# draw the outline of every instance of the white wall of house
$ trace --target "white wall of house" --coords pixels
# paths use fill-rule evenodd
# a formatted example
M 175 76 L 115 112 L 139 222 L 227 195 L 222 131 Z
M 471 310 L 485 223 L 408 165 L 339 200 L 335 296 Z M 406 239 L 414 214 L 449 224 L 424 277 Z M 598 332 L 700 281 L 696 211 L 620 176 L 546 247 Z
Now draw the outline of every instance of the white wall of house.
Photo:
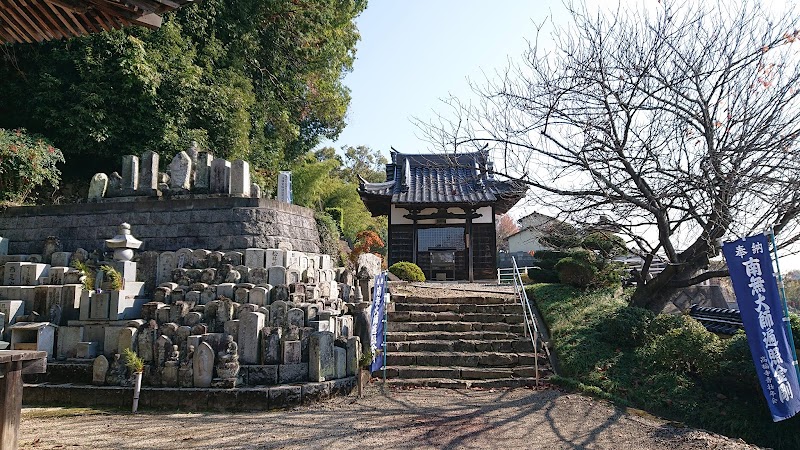
M 541 244 L 540 240 L 543 236 L 543 233 L 535 228 L 527 228 L 509 237 L 508 242 L 509 252 L 525 252 L 545 250 L 550 248 Z

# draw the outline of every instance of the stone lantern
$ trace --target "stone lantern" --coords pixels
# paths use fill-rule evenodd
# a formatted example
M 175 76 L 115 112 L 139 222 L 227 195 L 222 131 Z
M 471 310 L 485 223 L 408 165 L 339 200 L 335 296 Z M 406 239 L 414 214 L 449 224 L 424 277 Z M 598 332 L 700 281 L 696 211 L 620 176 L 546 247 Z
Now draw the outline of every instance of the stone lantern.
M 133 250 L 141 248 L 142 242 L 131 235 L 130 226 L 128 223 L 122 223 L 118 230 L 118 234 L 112 238 L 105 240 L 107 247 L 114 250 L 114 261 L 126 262 L 131 261 L 134 254 Z
M 136 281 L 136 263 L 131 261 L 134 255 L 134 250 L 141 248 L 142 242 L 131 235 L 130 226 L 128 223 L 122 223 L 118 230 L 118 234 L 112 238 L 104 240 L 107 247 L 114 250 L 115 267 L 122 275 L 124 281 Z

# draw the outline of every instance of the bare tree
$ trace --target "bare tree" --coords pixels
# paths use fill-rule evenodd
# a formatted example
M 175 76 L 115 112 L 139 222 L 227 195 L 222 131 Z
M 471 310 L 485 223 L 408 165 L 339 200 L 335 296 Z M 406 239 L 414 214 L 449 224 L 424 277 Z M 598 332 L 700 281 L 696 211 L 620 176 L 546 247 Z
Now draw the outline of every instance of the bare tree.
M 604 214 L 645 260 L 643 274 L 657 254 L 667 260 L 668 268 L 655 277 L 641 276 L 631 304 L 660 311 L 678 288 L 692 285 L 727 272 L 709 270 L 709 259 L 719 255 L 719 240 L 736 237 L 774 225 L 784 247 L 798 240 L 798 214 L 800 210 L 800 72 L 798 15 L 792 11 L 774 17 L 755 2 L 690 4 L 665 1 L 646 11 L 619 9 L 610 13 L 590 13 L 585 6 L 568 5 L 573 23 L 553 33 L 555 48 L 547 53 L 534 42 L 521 63 L 513 65 L 495 79 L 474 87 L 480 98 L 474 105 L 451 98 L 447 102 L 454 112 L 422 126 L 430 140 L 450 152 L 489 145 L 497 162 L 495 173 L 528 184 L 536 201 L 561 212 L 560 217 L 590 223 Z

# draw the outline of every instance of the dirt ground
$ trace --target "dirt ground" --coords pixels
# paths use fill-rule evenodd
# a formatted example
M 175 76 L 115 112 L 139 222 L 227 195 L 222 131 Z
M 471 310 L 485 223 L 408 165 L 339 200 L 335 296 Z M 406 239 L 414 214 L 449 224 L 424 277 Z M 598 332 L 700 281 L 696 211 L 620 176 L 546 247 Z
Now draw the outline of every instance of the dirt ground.
M 527 389 L 478 391 L 474 390 L 419 389 L 382 392 L 379 386 L 370 386 L 362 400 L 352 396 L 288 410 L 262 413 L 141 413 L 134 415 L 126 413 L 52 408 L 24 408 L 19 441 L 21 449 L 198 449 L 281 448 L 294 449 L 323 448 L 327 450 L 344 449 L 453 449 L 458 448 L 549 449 L 754 449 L 750 445 L 707 432 L 685 428 L 633 411 L 622 411 L 605 402 L 552 389 L 537 391 Z

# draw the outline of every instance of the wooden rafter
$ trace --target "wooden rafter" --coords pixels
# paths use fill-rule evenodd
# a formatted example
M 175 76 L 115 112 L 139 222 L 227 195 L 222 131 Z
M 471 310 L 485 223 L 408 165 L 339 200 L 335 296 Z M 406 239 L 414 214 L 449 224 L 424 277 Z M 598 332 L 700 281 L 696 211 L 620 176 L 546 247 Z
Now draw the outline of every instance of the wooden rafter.
M 29 43 L 68 38 L 115 29 L 131 25 L 139 25 L 151 28 L 159 28 L 162 22 L 161 14 L 174 10 L 193 0 L 0 0 L 0 45 L 7 43 Z

